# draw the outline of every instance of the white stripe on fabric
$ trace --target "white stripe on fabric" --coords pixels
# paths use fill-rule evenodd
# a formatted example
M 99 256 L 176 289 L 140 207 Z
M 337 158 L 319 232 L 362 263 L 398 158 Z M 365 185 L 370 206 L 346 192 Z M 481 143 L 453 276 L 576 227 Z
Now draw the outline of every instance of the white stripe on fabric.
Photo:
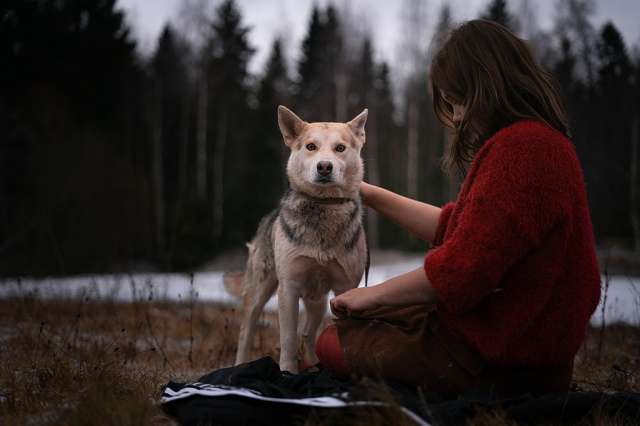
M 164 391 L 160 399 L 160 403 L 162 404 L 196 395 L 211 397 L 217 397 L 233 395 L 264 401 L 280 403 L 287 403 L 308 406 L 330 408 L 342 408 L 350 406 L 384 406 L 389 404 L 378 401 L 357 401 L 347 402 L 335 397 L 326 396 L 322 397 L 301 398 L 297 399 L 293 398 L 285 398 L 267 397 L 253 390 L 245 388 L 226 386 L 219 386 L 197 382 L 189 384 L 178 391 L 174 391 L 167 387 Z M 421 426 L 433 426 L 405 407 L 401 406 L 401 411 L 417 424 Z

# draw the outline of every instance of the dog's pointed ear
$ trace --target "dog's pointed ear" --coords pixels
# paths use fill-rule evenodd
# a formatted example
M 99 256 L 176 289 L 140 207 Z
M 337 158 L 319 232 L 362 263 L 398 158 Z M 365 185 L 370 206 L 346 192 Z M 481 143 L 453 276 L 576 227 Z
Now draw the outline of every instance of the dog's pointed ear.
M 361 138 L 364 143 L 365 139 L 365 126 L 367 119 L 368 113 L 368 109 L 364 109 L 360 114 L 350 121 L 347 124 L 356 136 L 356 137 Z
M 304 129 L 308 123 L 299 118 L 297 115 L 287 108 L 279 104 L 278 109 L 278 124 L 286 145 L 289 146 L 293 143 Z

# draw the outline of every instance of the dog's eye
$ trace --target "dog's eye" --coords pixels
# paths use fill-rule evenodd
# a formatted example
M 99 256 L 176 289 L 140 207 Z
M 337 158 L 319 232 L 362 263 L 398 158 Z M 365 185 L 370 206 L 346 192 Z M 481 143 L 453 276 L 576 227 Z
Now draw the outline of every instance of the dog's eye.
M 312 151 L 316 150 L 317 147 L 316 146 L 314 143 L 309 143 L 306 145 L 306 149 L 310 151 Z
M 341 152 L 345 151 L 346 147 L 346 146 L 342 144 L 338 144 L 335 148 L 335 149 L 337 152 Z

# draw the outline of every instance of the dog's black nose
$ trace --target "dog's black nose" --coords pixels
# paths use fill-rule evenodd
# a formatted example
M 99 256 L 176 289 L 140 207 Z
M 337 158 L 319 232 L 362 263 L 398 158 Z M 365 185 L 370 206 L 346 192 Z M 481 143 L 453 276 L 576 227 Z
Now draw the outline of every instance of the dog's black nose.
M 317 170 L 318 174 L 324 177 L 325 177 L 331 174 L 333 167 L 332 163 L 329 161 L 321 161 L 317 163 Z

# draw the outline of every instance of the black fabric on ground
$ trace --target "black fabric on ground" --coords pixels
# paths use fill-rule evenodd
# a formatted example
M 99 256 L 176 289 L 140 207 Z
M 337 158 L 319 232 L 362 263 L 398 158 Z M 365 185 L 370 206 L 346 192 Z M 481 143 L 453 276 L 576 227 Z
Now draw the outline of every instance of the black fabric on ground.
M 485 411 L 500 409 L 511 419 L 519 424 L 574 424 L 596 413 L 617 419 L 616 424 L 640 425 L 640 394 L 628 393 L 609 394 L 594 392 L 574 392 L 536 397 L 529 396 L 497 401 L 477 396 L 473 398 L 448 401 L 424 400 L 416 389 L 396 383 L 385 383 L 388 395 L 380 397 L 380 387 L 369 383 L 354 384 L 333 378 L 328 370 L 322 368 L 295 375 L 280 371 L 277 364 L 270 358 L 266 357 L 238 366 L 217 370 L 200 378 L 197 383 L 185 384 L 171 382 L 165 386 L 161 400 L 163 410 L 184 425 L 277 425 L 302 424 L 310 414 L 320 418 L 336 418 L 336 413 L 346 419 L 358 416 L 365 407 L 323 408 L 279 402 L 261 401 L 244 396 L 191 394 L 191 390 L 212 385 L 217 389 L 228 387 L 249 389 L 265 397 L 295 399 L 321 397 L 332 397 L 343 402 L 372 401 L 388 402 L 391 397 L 407 410 L 419 417 L 418 421 L 435 425 L 463 425 L 475 415 L 478 409 Z M 184 391 L 190 395 L 176 400 L 175 394 Z
M 349 391 L 350 387 L 348 382 L 339 381 L 331 376 L 327 370 L 303 372 L 299 374 L 291 374 L 287 372 L 281 372 L 277 363 L 271 357 L 266 357 L 238 366 L 220 369 L 201 377 L 198 381 L 203 383 L 245 387 L 273 397 L 288 398 L 298 398 L 329 395 Z
M 181 425 L 190 426 L 214 426 L 236 425 L 240 426 L 247 425 L 277 425 L 302 424 L 309 413 L 309 407 L 288 405 L 284 408 L 274 408 L 275 403 L 251 400 L 241 397 L 215 397 L 195 396 L 162 405 L 165 412 L 175 418 Z
M 277 363 L 271 357 L 266 357 L 238 366 L 220 369 L 201 377 L 195 382 L 225 387 L 239 387 L 252 390 L 269 397 L 297 399 L 319 397 L 333 397 L 343 402 L 362 401 L 371 401 L 378 402 L 381 398 L 372 396 L 369 388 L 342 381 L 332 376 L 328 369 L 321 368 L 296 374 L 281 372 Z M 281 425 L 302 423 L 314 408 L 325 415 L 334 408 L 315 407 L 285 403 L 266 402 L 234 395 L 214 396 L 193 395 L 186 398 L 162 403 L 163 410 L 184 425 Z M 412 388 L 397 384 L 388 387 L 389 398 L 401 402 L 402 406 L 424 417 L 424 413 L 418 413 L 419 408 Z M 186 389 L 191 385 L 171 382 L 165 386 L 164 397 L 168 389 L 175 392 Z M 355 415 L 365 407 L 343 407 L 339 411 L 350 411 L 349 415 Z

